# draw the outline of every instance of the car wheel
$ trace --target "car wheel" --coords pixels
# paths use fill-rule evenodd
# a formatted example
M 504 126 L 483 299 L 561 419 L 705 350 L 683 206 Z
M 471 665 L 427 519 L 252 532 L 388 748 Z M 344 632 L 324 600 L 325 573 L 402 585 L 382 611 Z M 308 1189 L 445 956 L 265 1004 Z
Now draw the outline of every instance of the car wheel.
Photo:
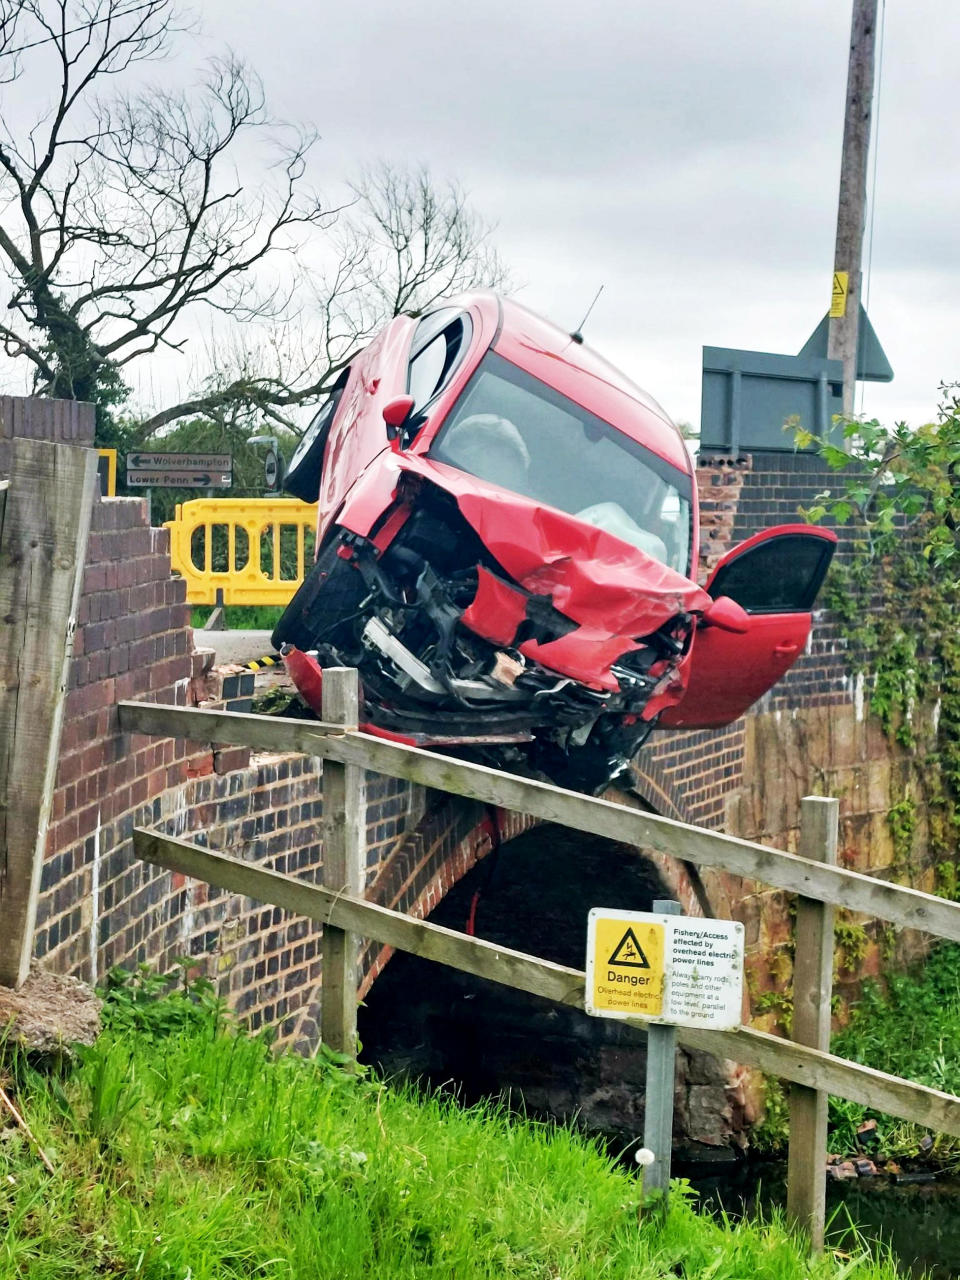
M 272 642 L 278 649 L 286 642 L 303 651 L 319 648 L 351 648 L 355 639 L 358 607 L 368 592 L 361 574 L 351 563 L 341 558 L 337 553 L 342 543 L 336 538 L 321 551 L 317 560 L 283 613 L 272 635 Z

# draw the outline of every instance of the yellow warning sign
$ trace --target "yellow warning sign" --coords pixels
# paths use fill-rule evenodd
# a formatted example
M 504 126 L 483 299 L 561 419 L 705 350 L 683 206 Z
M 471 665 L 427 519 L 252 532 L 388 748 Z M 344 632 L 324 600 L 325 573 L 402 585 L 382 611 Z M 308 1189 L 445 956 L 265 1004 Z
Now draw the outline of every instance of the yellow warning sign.
M 833 276 L 831 303 L 829 314 L 831 318 L 839 318 L 845 316 L 848 291 L 849 273 L 844 271 L 834 271 Z
M 664 924 L 624 919 L 623 913 L 597 914 L 591 912 L 588 963 L 587 1004 L 590 1012 L 658 1016 L 663 1012 L 664 979 Z
M 618 1019 L 640 1016 L 655 1022 L 679 1026 L 730 1029 L 740 1025 L 742 1006 L 744 931 L 743 923 L 665 913 L 628 912 L 609 908 L 592 908 L 588 914 L 585 1011 L 594 1016 Z

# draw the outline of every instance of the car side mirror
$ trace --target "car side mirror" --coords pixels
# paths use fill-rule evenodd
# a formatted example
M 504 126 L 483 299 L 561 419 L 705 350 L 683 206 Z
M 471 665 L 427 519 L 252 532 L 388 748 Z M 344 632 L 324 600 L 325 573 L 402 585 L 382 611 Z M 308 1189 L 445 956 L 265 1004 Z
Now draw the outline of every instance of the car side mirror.
M 387 427 L 387 434 L 389 439 L 393 440 L 397 438 L 410 415 L 415 403 L 414 397 L 408 394 L 393 398 L 384 405 L 382 412 L 383 419 Z
M 702 625 L 707 626 L 714 626 L 721 630 L 735 634 L 744 634 L 749 630 L 750 618 L 745 609 L 730 597 L 726 596 L 718 596 L 703 614 Z

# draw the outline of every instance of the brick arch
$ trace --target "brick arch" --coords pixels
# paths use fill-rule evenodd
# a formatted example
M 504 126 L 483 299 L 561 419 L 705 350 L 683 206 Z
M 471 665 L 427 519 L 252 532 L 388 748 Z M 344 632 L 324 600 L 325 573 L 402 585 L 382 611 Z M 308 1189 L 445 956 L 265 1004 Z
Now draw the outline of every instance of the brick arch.
M 431 791 L 426 796 L 423 815 L 413 828 L 402 835 L 389 855 L 382 863 L 365 896 L 373 902 L 421 919 L 426 918 L 454 885 L 496 848 L 538 824 L 538 820 L 475 801 Z M 370 942 L 361 956 L 360 997 L 364 996 L 389 960 L 392 948 Z
M 438 792 L 427 792 L 423 814 L 414 827 L 403 834 L 379 868 L 365 895 L 370 901 L 421 919 L 427 918 L 453 887 L 493 851 L 542 823 L 539 819 Z M 669 895 L 680 902 L 686 915 L 714 915 L 708 895 L 695 867 L 655 850 L 635 849 L 637 855 L 652 865 Z M 611 788 L 603 798 L 631 807 L 641 808 L 682 820 L 680 805 L 666 783 L 638 772 L 635 795 Z M 361 956 L 360 997 L 365 996 L 391 957 L 393 949 L 370 942 Z M 595 841 L 600 837 L 583 837 Z
M 631 789 L 651 812 L 683 822 L 691 822 L 681 790 L 674 780 L 670 778 L 662 763 L 654 757 L 648 758 L 642 751 L 631 767 Z M 616 792 L 616 798 L 620 798 L 622 793 Z

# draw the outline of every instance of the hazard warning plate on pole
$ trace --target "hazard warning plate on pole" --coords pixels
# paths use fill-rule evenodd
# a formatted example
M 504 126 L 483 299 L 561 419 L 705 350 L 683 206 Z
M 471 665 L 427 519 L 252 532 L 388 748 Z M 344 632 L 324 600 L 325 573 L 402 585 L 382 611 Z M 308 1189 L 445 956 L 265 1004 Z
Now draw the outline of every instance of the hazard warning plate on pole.
M 743 925 L 736 922 L 595 908 L 589 912 L 586 969 L 586 1012 L 591 1015 L 612 1018 L 639 1016 L 657 1022 L 679 1026 L 733 1029 L 741 1024 L 743 967 Z

